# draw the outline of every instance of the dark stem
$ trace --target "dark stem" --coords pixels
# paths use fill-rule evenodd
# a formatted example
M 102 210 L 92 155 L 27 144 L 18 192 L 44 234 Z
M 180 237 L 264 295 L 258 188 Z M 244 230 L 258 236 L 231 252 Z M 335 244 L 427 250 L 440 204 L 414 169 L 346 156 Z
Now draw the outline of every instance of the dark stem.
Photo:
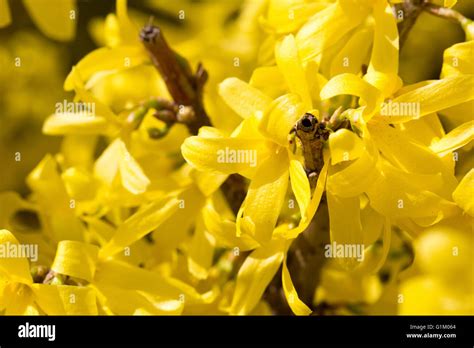
M 329 227 L 329 217 L 327 203 L 324 195 L 316 213 L 307 229 L 299 235 L 291 247 L 288 256 L 288 267 L 296 289 L 297 289 L 300 299 L 304 302 L 314 311 L 317 309 L 313 304 L 315 292 L 321 281 L 321 273 L 324 265 L 327 259 L 324 257 L 325 245 L 330 244 Z
M 164 81 L 170 94 L 174 101 L 174 105 L 171 104 L 159 109 L 155 116 L 166 123 L 168 127 L 177 122 L 185 124 L 189 130 L 191 134 L 196 135 L 201 127 L 206 126 L 212 126 L 211 122 L 205 110 L 202 99 L 204 86 L 208 78 L 207 72 L 200 62 L 194 75 L 186 58 L 180 56 L 170 48 L 159 28 L 150 24 L 144 27 L 140 34 L 140 38 L 150 57 L 153 64 L 157 69 Z M 231 174 L 221 187 L 230 207 L 236 215 L 245 197 L 247 185 L 244 178 L 238 174 Z M 178 109 L 173 109 L 176 105 Z M 161 133 L 156 135 L 161 136 Z
M 148 25 L 141 30 L 140 38 L 149 55 L 152 62 L 159 72 L 163 79 L 171 96 L 175 103 L 183 107 L 191 107 L 193 112 L 183 121 L 193 135 L 197 134 L 200 127 L 211 125 L 210 119 L 205 111 L 202 100 L 202 96 L 203 86 L 207 80 L 207 73 L 200 63 L 195 74 L 193 74 L 187 60 L 180 56 L 170 48 L 158 26 Z
M 451 21 L 457 23 L 461 25 L 466 25 L 469 21 L 469 19 L 465 17 L 460 13 L 452 9 L 438 6 L 433 4 L 426 4 L 424 8 L 426 12 L 431 14 Z
M 403 11 L 403 19 L 397 24 L 399 35 L 399 47 L 400 51 L 405 43 L 411 30 L 415 24 L 420 14 L 422 13 L 424 6 L 426 6 L 426 0 L 405 0 L 403 3 L 394 5 L 395 13 L 395 17 L 398 18 L 399 11 Z

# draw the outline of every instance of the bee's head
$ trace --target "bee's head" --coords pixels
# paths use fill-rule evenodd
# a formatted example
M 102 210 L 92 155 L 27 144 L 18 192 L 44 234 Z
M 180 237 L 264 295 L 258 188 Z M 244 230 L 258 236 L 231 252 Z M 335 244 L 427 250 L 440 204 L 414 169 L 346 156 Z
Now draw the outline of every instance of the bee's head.
M 314 131 L 316 129 L 318 122 L 317 118 L 312 114 L 310 113 L 305 113 L 303 117 L 299 120 L 297 124 L 297 128 L 302 131 L 307 132 L 309 133 Z

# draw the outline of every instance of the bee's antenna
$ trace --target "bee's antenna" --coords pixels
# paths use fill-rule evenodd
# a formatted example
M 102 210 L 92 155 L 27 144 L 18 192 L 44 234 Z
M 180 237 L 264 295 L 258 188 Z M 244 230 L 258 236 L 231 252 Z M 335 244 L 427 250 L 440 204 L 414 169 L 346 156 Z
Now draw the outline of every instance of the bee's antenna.
M 154 20 L 154 16 L 150 16 L 150 17 L 147 24 L 148 27 L 152 26 Z

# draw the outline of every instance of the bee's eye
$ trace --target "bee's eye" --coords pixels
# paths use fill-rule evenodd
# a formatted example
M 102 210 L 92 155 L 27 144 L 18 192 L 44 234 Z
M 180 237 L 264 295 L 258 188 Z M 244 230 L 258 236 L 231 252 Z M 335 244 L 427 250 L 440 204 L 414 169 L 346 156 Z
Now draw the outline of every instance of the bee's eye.
M 307 113 L 300 119 L 299 124 L 299 128 L 304 131 L 306 132 L 310 132 L 313 131 L 315 126 L 318 122 L 315 116 L 309 113 Z
M 304 128 L 310 128 L 312 127 L 312 123 L 310 119 L 308 118 L 304 118 L 301 123 Z

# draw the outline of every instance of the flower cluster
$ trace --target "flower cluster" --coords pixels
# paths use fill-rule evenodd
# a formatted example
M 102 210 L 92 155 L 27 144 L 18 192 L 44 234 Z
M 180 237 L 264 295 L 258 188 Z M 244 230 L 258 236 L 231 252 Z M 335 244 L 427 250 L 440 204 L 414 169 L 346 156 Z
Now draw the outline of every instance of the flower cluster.
M 43 124 L 44 134 L 62 136 L 61 152 L 46 155 L 26 179 L 31 193 L 26 199 L 13 192 L 0 193 L 0 246 L 0 309 L 6 314 L 157 314 L 397 314 L 469 314 L 474 312 L 472 219 L 474 215 L 473 170 L 469 168 L 469 156 L 474 136 L 474 72 L 471 22 L 450 8 L 455 4 L 423 4 L 425 13 L 445 9 L 462 17 L 467 40 L 445 49 L 440 78 L 405 84 L 399 74 L 400 48 L 409 13 L 400 1 L 372 0 L 299 1 L 255 0 L 238 5 L 239 17 L 231 19 L 237 5 L 232 2 L 192 4 L 184 1 L 175 12 L 194 29 L 190 39 L 183 39 L 173 27 L 147 25 L 141 32 L 128 12 L 126 0 L 117 0 L 116 12 L 97 25 L 104 47 L 94 50 L 74 66 L 64 82 L 64 90 L 74 92 L 74 100 L 59 107 Z M 213 16 L 203 28 L 196 21 Z

